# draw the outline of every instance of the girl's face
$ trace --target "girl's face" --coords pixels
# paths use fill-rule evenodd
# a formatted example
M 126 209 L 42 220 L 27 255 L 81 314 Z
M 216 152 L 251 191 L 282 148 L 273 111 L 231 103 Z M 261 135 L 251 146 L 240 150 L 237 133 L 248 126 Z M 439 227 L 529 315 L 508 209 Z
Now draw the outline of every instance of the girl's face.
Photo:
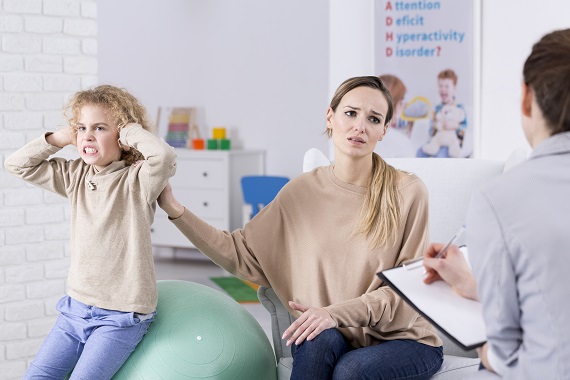
M 101 105 L 85 105 L 81 109 L 76 127 L 77 131 L 77 148 L 81 158 L 88 164 L 94 165 L 97 170 L 100 171 L 112 162 L 120 159 L 122 152 L 118 142 L 119 132 L 115 122 L 106 110 Z
M 335 112 L 330 107 L 327 113 L 327 126 L 332 132 L 333 143 L 336 149 L 345 154 L 351 156 L 364 156 L 372 153 L 378 141 L 382 140 L 386 132 L 388 125 L 385 125 L 385 120 L 388 110 L 388 103 L 383 93 L 379 90 L 363 86 L 354 89 L 345 94 Z

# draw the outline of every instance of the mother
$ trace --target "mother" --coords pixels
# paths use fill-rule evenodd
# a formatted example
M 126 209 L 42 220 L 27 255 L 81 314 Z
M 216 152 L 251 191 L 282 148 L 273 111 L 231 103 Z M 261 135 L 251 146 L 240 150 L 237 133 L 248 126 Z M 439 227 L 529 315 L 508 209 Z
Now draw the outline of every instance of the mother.
M 321 167 L 292 179 L 271 202 L 243 228 L 230 232 L 217 230 L 183 207 L 173 196 L 172 189 L 168 185 L 158 200 L 173 222 L 195 246 L 217 264 L 238 277 L 272 288 L 283 303 L 297 319 L 284 334 L 294 359 L 291 379 L 428 379 L 439 369 L 443 360 L 442 344 L 433 327 L 379 280 L 375 273 L 421 255 L 428 244 L 428 194 L 423 182 L 415 175 L 399 171 L 388 165 L 374 151 L 376 144 L 384 138 L 393 114 L 393 106 L 390 94 L 378 76 L 352 77 L 339 86 L 326 113 L 327 134 L 333 139 L 335 160 L 333 165 Z

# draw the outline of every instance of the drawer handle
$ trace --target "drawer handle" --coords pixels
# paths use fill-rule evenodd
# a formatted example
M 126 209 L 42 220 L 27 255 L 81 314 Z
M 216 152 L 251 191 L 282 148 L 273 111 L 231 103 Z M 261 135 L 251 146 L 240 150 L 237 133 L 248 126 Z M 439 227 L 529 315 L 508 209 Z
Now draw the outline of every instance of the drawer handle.
M 208 207 L 208 202 L 204 201 L 206 202 L 203 202 L 203 206 L 206 207 Z
M 207 172 L 203 172 L 202 176 L 203 174 L 203 177 L 208 177 L 208 173 Z

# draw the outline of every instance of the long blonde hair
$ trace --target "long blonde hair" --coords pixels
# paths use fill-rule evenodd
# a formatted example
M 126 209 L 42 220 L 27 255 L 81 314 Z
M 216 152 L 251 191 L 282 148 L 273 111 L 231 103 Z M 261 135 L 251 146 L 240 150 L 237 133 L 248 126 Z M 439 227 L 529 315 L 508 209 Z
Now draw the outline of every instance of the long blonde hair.
M 400 201 L 397 185 L 398 170 L 389 165 L 377 154 L 373 152 L 372 157 L 373 163 L 366 198 L 360 211 L 360 222 L 354 233 L 372 237 L 372 243 L 374 247 L 385 246 L 391 242 L 394 246 L 397 241 L 399 223 L 401 218 Z M 394 108 L 391 95 L 381 79 L 375 76 L 362 76 L 348 79 L 342 83 L 336 91 L 330 103 L 330 108 L 335 112 L 345 94 L 356 88 L 363 86 L 379 90 L 384 96 L 388 103 L 388 110 L 385 121 L 385 126 L 391 121 Z M 328 136 L 332 137 L 332 131 L 327 129 Z
M 125 126 L 130 123 L 138 123 L 146 130 L 153 131 L 147 115 L 146 108 L 134 96 L 127 92 L 127 90 L 110 85 L 100 85 L 93 88 L 78 92 L 70 99 L 65 108 L 64 114 L 68 121 L 69 125 L 76 126 L 81 112 L 81 108 L 86 105 L 97 105 L 101 106 L 111 113 L 115 120 L 119 131 Z M 137 149 L 132 148 L 128 151 L 123 151 L 121 157 L 128 165 L 145 158 Z
M 385 162 L 378 154 L 372 153 L 373 161 L 372 173 L 365 201 L 360 212 L 361 220 L 360 224 L 356 231 L 372 238 L 374 247 L 388 245 L 390 240 L 394 246 L 397 240 L 398 232 L 398 226 L 400 222 L 401 214 L 399 193 L 397 187 L 397 180 L 399 171 Z

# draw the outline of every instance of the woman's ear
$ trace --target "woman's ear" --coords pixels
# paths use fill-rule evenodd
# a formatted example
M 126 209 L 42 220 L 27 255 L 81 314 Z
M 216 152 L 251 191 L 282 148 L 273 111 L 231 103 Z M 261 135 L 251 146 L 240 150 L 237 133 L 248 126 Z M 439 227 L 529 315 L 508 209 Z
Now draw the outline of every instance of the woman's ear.
M 522 90 L 521 109 L 522 115 L 526 117 L 530 117 L 532 113 L 532 106 L 534 95 L 533 91 L 532 90 L 527 84 L 523 83 L 522 86 Z
M 326 114 L 326 123 L 327 129 L 332 129 L 332 118 L 334 114 L 334 111 L 329 107 Z
M 384 127 L 383 133 L 382 134 L 379 138 L 378 141 L 382 141 L 386 134 L 389 127 L 390 127 L 391 123 L 391 121 L 387 123 L 386 123 Z

